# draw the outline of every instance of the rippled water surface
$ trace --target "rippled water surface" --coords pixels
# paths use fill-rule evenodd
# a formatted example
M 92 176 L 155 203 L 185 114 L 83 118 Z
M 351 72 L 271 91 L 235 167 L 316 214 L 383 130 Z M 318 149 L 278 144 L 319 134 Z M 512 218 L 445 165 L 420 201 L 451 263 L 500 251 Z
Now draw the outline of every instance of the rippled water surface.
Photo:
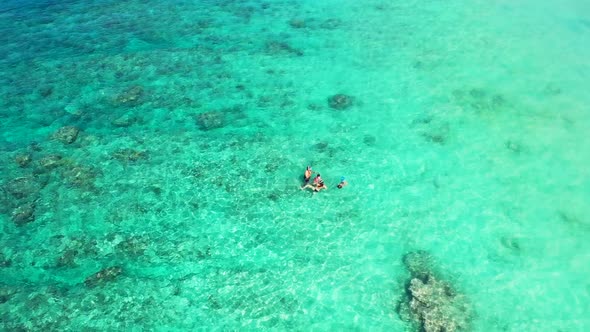
M 411 282 L 444 282 L 443 301 L 460 302 L 459 329 L 477 331 L 590 331 L 590 105 L 590 3 L 578 0 L 468 1 L 205 0 L 55 1 L 5 1 L 0 8 L 0 316 L 5 330 L 188 330 L 413 331 L 430 322 L 415 311 L 403 312 L 417 293 Z M 316 194 L 298 189 L 307 164 L 322 175 L 329 189 Z M 409 257 L 417 257 L 428 278 L 415 271 Z M 335 188 L 343 175 L 349 186 Z

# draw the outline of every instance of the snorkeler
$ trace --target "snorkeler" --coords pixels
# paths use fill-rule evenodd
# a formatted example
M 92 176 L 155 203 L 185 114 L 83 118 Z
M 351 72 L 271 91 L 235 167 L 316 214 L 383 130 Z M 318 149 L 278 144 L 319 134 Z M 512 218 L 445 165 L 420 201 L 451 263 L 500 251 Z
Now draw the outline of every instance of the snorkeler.
M 340 182 L 337 186 L 338 189 L 340 189 L 347 185 L 348 183 L 345 179 L 345 178 L 343 175 L 340 180 Z

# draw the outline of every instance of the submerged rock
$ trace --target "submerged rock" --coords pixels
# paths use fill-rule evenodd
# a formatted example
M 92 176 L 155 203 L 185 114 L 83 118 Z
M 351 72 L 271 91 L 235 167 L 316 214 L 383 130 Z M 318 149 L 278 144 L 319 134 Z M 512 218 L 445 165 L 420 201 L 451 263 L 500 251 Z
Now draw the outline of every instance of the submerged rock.
M 12 265 L 12 261 L 3 254 L 5 253 L 0 252 L 0 268 L 4 268 L 9 267 Z
M 308 110 L 317 111 L 322 109 L 322 106 L 318 104 L 314 103 L 311 103 L 307 105 L 307 108 Z
M 131 105 L 135 104 L 139 102 L 144 93 L 143 87 L 135 85 L 137 86 L 132 86 L 128 88 L 117 96 L 115 99 L 118 104 L 125 105 Z
M 160 196 L 161 195 L 163 191 L 162 188 L 156 185 L 151 185 L 146 188 L 147 193 L 148 192 L 150 192 L 156 195 L 156 196 Z
M 32 160 L 32 158 L 31 154 L 19 154 L 21 155 L 17 155 L 15 158 L 16 163 L 21 167 L 25 167 L 29 165 Z
M 500 241 L 501 243 L 505 248 L 510 250 L 515 253 L 519 253 L 521 251 L 521 247 L 519 239 L 514 237 L 510 237 L 506 236 L 507 237 L 502 237 Z
M 523 151 L 521 145 L 513 141 L 509 141 L 511 140 L 505 142 L 505 147 L 512 152 L 518 154 Z
M 366 135 L 365 135 L 363 139 L 363 143 L 367 145 L 368 146 L 374 146 L 376 143 L 376 137 L 368 134 Z
M 456 294 L 448 284 L 437 279 L 433 276 L 429 276 L 425 281 L 415 278 L 412 279 L 408 288 L 411 295 L 410 305 L 410 309 L 415 319 L 421 323 L 422 329 L 426 332 L 451 332 L 465 330 L 468 325 L 468 314 L 469 310 L 467 304 L 462 296 Z
M 29 148 L 33 151 L 34 151 L 38 152 L 43 150 L 43 148 L 39 142 L 36 142 L 34 141 L 29 144 Z
M 13 295 L 17 293 L 16 289 L 12 287 L 7 286 L 3 284 L 1 285 L 0 286 L 0 304 L 6 303 L 7 302 L 11 299 Z
M 223 127 L 225 124 L 225 113 L 218 111 L 212 111 L 199 114 L 196 119 L 198 125 L 201 130 L 209 130 Z
M 53 155 L 48 155 L 38 160 L 37 164 L 39 169 L 44 170 L 51 170 L 60 166 L 64 164 L 64 162 L 61 156 L 56 154 L 51 154 Z
M 451 133 L 450 127 L 449 127 L 448 123 L 444 123 L 440 124 L 431 124 L 429 128 L 422 132 L 421 135 L 427 142 L 443 145 L 448 141 Z
M 427 140 L 427 141 L 439 144 L 444 144 L 446 141 L 446 137 L 445 135 L 440 133 L 440 132 L 429 133 L 427 132 L 428 133 L 424 133 L 421 135 L 425 138 L 423 139 Z
M 94 181 L 96 177 L 96 173 L 95 169 L 87 166 L 73 165 L 69 165 L 71 166 L 64 170 L 62 174 L 67 183 L 74 186 L 79 187 L 91 187 L 94 185 Z
M 135 236 L 122 241 L 116 245 L 116 249 L 124 254 L 136 256 L 139 255 L 143 255 L 149 244 L 149 241 L 147 237 L 139 236 Z
M 111 122 L 112 125 L 118 127 L 128 127 L 135 123 L 137 119 L 134 115 L 129 113 L 126 113 Z
M 27 176 L 25 177 L 20 177 L 12 180 L 6 183 L 5 187 L 6 192 L 13 196 L 14 198 L 21 199 L 27 198 L 36 197 L 42 188 L 43 184 L 38 181 L 32 176 Z
M 53 87 L 50 86 L 46 86 L 39 89 L 39 94 L 44 98 L 46 98 L 52 95 L 53 93 Z
M 288 22 L 290 26 L 297 29 L 306 28 L 306 24 L 305 20 L 301 19 L 292 19 Z
M 84 284 L 88 287 L 92 288 L 114 280 L 120 275 L 122 274 L 123 270 L 120 266 L 113 266 L 104 269 L 90 276 L 85 279 Z
M 270 41 L 266 43 L 266 49 L 269 54 L 276 55 L 284 54 L 291 55 L 302 56 L 304 52 L 291 46 L 287 43 L 282 41 Z
M 473 88 L 469 90 L 457 90 L 453 91 L 453 96 L 456 102 L 460 104 L 466 108 L 474 110 L 479 113 L 483 114 L 489 112 L 498 111 L 510 105 L 509 101 L 501 94 L 496 93 L 483 89 L 477 88 Z
M 58 259 L 56 265 L 58 267 L 73 267 L 77 266 L 76 261 L 77 256 L 79 255 L 79 251 L 74 249 L 66 249 Z
M 408 253 L 403 256 L 402 260 L 405 266 L 410 273 L 414 277 L 420 278 L 424 278 L 431 273 L 433 269 L 432 264 L 433 259 L 429 253 L 425 251 L 420 250 L 418 251 Z
M 61 256 L 57 259 L 56 264 L 57 267 L 74 267 L 78 266 L 77 261 L 81 259 L 87 258 L 90 256 L 95 257 L 98 252 L 97 241 L 93 239 L 84 238 L 80 238 L 74 237 L 63 242 L 63 238 L 59 239 L 59 244 L 64 243 L 65 247 L 61 253 Z
M 52 138 L 61 142 L 65 144 L 70 144 L 74 142 L 77 138 L 80 131 L 79 129 L 73 126 L 64 126 L 52 135 Z
M 344 110 L 349 108 L 353 106 L 354 100 L 354 98 L 350 96 L 343 94 L 337 94 L 328 98 L 328 101 L 329 107 L 338 110 Z
M 324 21 L 320 24 L 320 28 L 325 29 L 331 30 L 339 28 L 343 23 L 340 19 L 336 19 L 332 18 Z
M 432 258 L 426 251 L 418 251 L 406 254 L 403 258 L 404 264 L 409 271 L 411 275 L 401 300 L 398 305 L 398 313 L 403 320 L 413 322 L 420 331 L 429 332 L 446 332 L 463 331 L 468 329 L 471 315 L 471 309 L 465 297 L 457 293 L 450 284 L 435 276 Z
M 319 153 L 324 152 L 328 149 L 329 143 L 325 142 L 319 142 L 314 145 L 314 147 Z
M 13 200 L 9 195 L 4 189 L 0 188 L 0 214 L 7 214 L 11 211 Z
M 18 226 L 19 226 L 35 221 L 35 203 L 27 203 L 22 205 L 21 205 L 14 209 L 11 215 L 12 221 Z
M 126 161 L 134 162 L 143 159 L 147 159 L 148 155 L 146 151 L 140 151 L 127 148 L 119 150 L 116 151 L 112 154 L 113 158 L 114 158 L 118 160 L 128 162 Z
M 486 97 L 487 96 L 487 92 L 485 90 L 477 88 L 473 88 L 467 93 L 473 98 L 478 99 L 482 99 Z

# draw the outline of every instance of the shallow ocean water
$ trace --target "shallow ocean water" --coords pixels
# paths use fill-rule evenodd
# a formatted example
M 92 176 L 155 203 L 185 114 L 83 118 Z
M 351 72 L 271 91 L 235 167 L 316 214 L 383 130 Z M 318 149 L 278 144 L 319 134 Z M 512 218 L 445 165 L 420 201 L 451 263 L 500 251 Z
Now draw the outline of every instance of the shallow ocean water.
M 0 186 L 0 277 L 0 316 L 5 330 L 255 330 L 414 330 L 395 310 L 405 291 L 408 274 L 401 260 L 404 254 L 420 250 L 429 252 L 442 276 L 469 301 L 471 331 L 585 331 L 590 329 L 590 219 L 590 108 L 590 5 L 583 1 L 379 1 L 124 1 L 9 1 L 0 6 Z M 330 189 L 316 194 L 298 190 L 306 164 L 321 173 Z M 80 128 L 76 139 L 67 145 L 53 135 L 65 125 Z M 331 109 L 328 99 L 337 93 L 352 96 L 351 107 Z M 110 280 L 97 281 L 91 276 L 107 267 L 120 267 Z M 350 184 L 339 191 L 335 186 L 343 175 Z

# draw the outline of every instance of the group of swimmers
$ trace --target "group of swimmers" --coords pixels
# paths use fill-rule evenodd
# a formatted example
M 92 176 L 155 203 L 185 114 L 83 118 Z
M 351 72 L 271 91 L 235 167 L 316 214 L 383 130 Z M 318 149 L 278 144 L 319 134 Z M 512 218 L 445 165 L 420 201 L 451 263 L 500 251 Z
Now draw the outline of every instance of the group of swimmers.
M 323 189 L 327 190 L 329 188 L 325 184 L 319 173 L 315 176 L 313 180 L 313 184 L 310 184 L 311 179 L 314 172 L 310 166 L 307 166 L 303 176 L 304 184 L 300 190 L 311 189 L 315 192 L 319 192 Z M 344 177 L 342 175 L 340 182 L 337 186 L 338 190 L 342 188 L 348 184 Z

